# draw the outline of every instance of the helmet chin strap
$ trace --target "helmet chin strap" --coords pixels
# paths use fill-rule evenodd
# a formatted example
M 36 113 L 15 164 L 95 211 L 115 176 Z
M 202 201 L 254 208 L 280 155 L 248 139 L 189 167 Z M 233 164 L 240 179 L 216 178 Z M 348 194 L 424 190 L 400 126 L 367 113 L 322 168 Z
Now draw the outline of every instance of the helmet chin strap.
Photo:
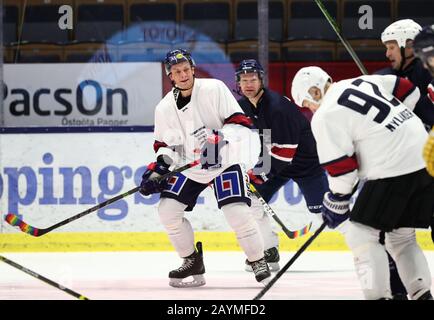
M 403 68 L 404 65 L 406 60 L 405 51 L 405 47 L 401 47 L 400 49 L 401 57 L 402 58 L 401 61 L 398 71 L 401 72 L 402 72 Z
M 195 76 L 193 74 L 193 83 L 191 87 L 186 89 L 182 89 L 176 86 L 174 81 L 173 80 L 171 81 L 172 85 L 176 90 L 183 91 L 187 91 L 193 88 L 194 84 L 194 80 Z
M 259 89 L 254 97 L 255 98 L 263 91 L 264 87 L 262 85 L 260 89 Z
M 407 60 L 413 58 L 414 56 L 414 54 L 408 55 L 410 56 L 405 56 L 405 49 L 406 48 L 402 47 L 401 46 L 400 51 L 402 59 L 401 64 L 400 62 L 400 66 L 398 70 L 400 72 L 404 71 L 403 70 L 403 68 Z

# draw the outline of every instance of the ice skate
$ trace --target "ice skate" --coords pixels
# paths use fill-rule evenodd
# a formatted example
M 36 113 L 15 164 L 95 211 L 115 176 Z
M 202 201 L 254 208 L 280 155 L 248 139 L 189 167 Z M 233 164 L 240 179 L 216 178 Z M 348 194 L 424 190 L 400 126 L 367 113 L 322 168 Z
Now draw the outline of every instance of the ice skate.
M 266 264 L 265 258 L 260 258 L 262 259 L 252 262 L 248 262 L 250 265 L 255 275 L 256 280 L 261 283 L 265 285 L 270 281 L 271 277 L 271 273 L 267 263 Z
M 268 249 L 264 251 L 264 257 L 268 265 L 271 272 L 276 272 L 280 270 L 279 259 L 280 261 L 280 256 L 277 247 L 273 247 Z M 252 272 L 253 272 L 252 268 L 247 259 L 246 258 L 245 265 L 245 271 Z
M 173 287 L 181 288 L 186 287 L 197 287 L 205 285 L 206 282 L 204 277 L 205 269 L 203 261 L 202 243 L 197 241 L 196 248 L 197 246 L 197 251 L 185 258 L 183 263 L 181 267 L 175 270 L 170 271 L 169 276 L 169 285 Z M 182 280 L 192 276 L 193 280 L 189 282 L 185 282 Z
M 428 289 L 428 291 L 421 295 L 417 300 L 434 300 L 434 299 L 430 291 Z

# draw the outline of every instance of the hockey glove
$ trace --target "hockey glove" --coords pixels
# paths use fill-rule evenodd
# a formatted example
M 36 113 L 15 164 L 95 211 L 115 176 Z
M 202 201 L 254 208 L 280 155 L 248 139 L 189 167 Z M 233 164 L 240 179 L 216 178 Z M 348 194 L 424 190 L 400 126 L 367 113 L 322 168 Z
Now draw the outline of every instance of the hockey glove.
M 264 174 L 260 174 L 256 175 L 252 172 L 255 170 L 251 169 L 247 172 L 251 183 L 257 186 L 262 184 L 268 180 L 267 176 Z
M 226 145 L 229 141 L 224 140 L 224 137 L 222 133 L 215 130 L 213 130 L 213 134 L 208 137 L 206 141 L 201 150 L 201 155 L 200 162 L 201 160 L 202 169 L 214 169 L 222 167 L 222 159 L 220 153 L 222 147 Z
M 350 213 L 349 209 L 351 194 L 346 195 L 342 195 L 334 194 L 330 192 L 325 193 L 323 201 L 322 214 L 323 219 L 326 223 L 329 228 L 333 229 L 343 222 L 348 218 Z
M 434 129 L 432 129 L 423 150 L 423 157 L 426 163 L 426 168 L 429 174 L 434 177 Z
M 163 191 L 167 184 L 167 180 L 157 181 L 156 179 L 161 176 L 169 172 L 169 165 L 160 159 L 157 159 L 157 162 L 153 162 L 149 164 L 145 172 L 142 176 L 142 180 L 140 186 L 139 192 L 145 196 L 155 193 L 159 193 Z

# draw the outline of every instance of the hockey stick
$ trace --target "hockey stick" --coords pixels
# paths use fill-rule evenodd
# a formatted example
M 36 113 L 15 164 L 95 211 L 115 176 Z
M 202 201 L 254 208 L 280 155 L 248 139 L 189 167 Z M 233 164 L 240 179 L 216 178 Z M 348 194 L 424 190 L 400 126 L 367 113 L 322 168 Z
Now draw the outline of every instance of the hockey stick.
M 304 235 L 308 233 L 312 225 L 312 223 L 309 224 L 299 230 L 293 231 L 289 231 L 284 224 L 276 214 L 274 211 L 257 190 L 252 183 L 251 184 L 250 182 L 249 187 L 252 192 L 259 200 L 263 206 L 266 213 L 270 215 L 279 225 L 287 236 L 291 239 L 294 239 Z
M 306 249 L 317 237 L 325 228 L 327 224 L 328 223 L 324 222 L 305 243 L 300 248 L 288 262 L 263 289 L 259 292 L 257 296 L 255 296 L 253 300 L 259 300 L 274 284 L 283 274 L 296 260 Z M 354 195 L 358 188 L 360 181 L 361 180 L 357 180 L 357 182 L 355 183 L 351 192 L 351 195 Z
M 303 245 L 294 255 L 285 265 L 263 289 L 255 296 L 253 300 L 258 300 L 262 298 L 263 296 L 274 284 L 288 269 L 296 260 L 306 249 L 317 237 L 324 229 L 326 227 L 326 223 L 324 222 L 315 232 Z
M 346 49 L 358 67 L 362 73 L 363 75 L 367 75 L 368 73 L 366 69 L 354 50 L 353 49 L 346 39 L 342 36 L 341 32 L 335 21 L 328 12 L 321 0 L 314 0 L 335 32 Z
M 33 271 L 28 269 L 17 263 L 8 259 L 5 257 L 0 255 L 0 260 L 21 271 L 50 285 L 71 295 L 79 299 L 80 300 L 89 300 L 88 298 L 78 293 L 59 284 Z
M 19 227 L 22 232 L 29 234 L 33 236 L 38 237 L 80 218 L 90 213 L 98 210 L 116 201 L 134 193 L 140 190 L 140 186 L 138 186 L 126 192 L 96 205 L 78 214 L 53 225 L 49 227 L 44 229 L 40 229 L 29 225 L 22 220 L 15 214 L 10 213 L 5 216 L 6 222 L 13 226 Z M 155 180 L 160 181 L 169 178 L 176 174 L 200 164 L 200 160 L 197 160 L 192 162 L 181 167 L 177 168 L 172 171 L 157 178 Z

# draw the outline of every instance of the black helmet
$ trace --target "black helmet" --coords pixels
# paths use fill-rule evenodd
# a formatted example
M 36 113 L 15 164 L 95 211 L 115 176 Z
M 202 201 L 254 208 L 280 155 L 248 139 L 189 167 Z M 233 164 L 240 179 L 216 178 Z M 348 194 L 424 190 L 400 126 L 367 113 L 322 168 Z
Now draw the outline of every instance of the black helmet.
M 434 60 L 434 24 L 429 26 L 425 26 L 415 38 L 413 44 L 413 49 L 416 56 L 425 64 L 426 64 L 431 74 L 434 76 L 434 71 L 433 62 L 428 63 L 429 58 L 430 59 Z
M 172 72 L 170 70 L 172 66 L 180 63 L 186 61 L 188 61 L 192 67 L 195 67 L 196 65 L 189 52 L 183 49 L 174 49 L 176 50 L 172 50 L 166 54 L 166 56 L 164 60 L 166 75 L 168 75 Z
M 419 32 L 415 38 L 413 44 L 413 48 L 416 56 L 420 58 L 421 60 L 425 62 L 429 56 L 434 55 L 434 25 L 429 25 L 431 26 L 426 26 Z
M 242 60 L 235 73 L 236 82 L 240 82 L 240 76 L 241 74 L 252 73 L 257 73 L 259 78 L 262 80 L 264 75 L 264 70 L 260 63 L 253 59 Z

